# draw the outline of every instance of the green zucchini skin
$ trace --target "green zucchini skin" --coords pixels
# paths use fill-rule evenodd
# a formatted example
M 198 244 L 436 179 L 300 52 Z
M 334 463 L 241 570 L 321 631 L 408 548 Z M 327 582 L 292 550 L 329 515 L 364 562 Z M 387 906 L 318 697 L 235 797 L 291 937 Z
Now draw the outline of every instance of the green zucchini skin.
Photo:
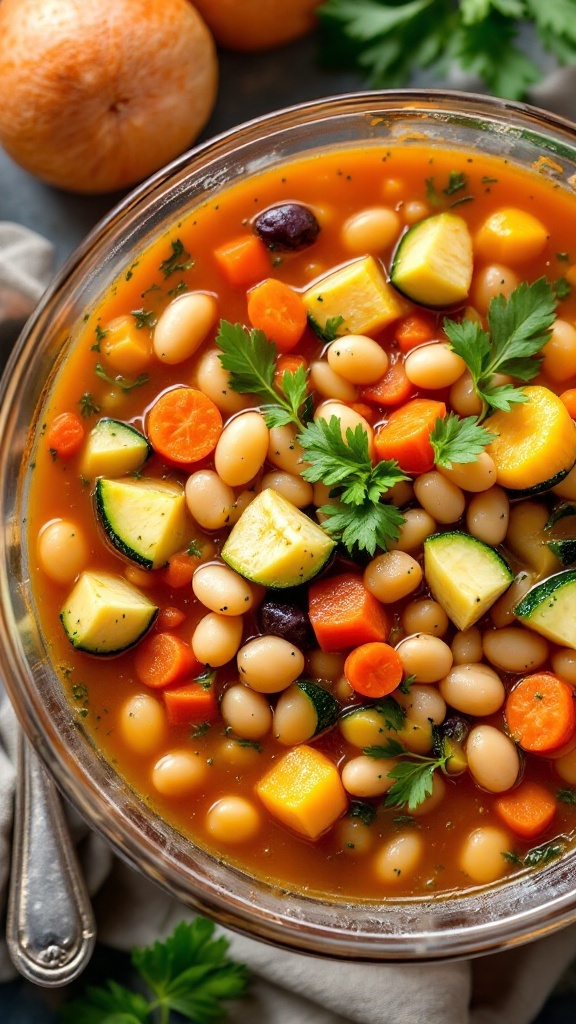
M 575 531 L 575 536 L 571 537 L 560 537 L 551 539 L 546 541 L 548 547 L 556 556 L 563 566 L 570 566 L 576 563 L 576 523 L 572 525 Z M 572 518 L 576 521 L 576 504 L 568 502 L 559 505 L 553 510 L 544 528 L 546 532 L 550 530 L 558 523 L 567 518 Z
M 317 736 L 334 725 L 341 709 L 339 703 L 327 689 L 310 680 L 300 679 L 295 684 L 305 695 L 313 706 L 316 716 L 316 726 L 313 736 Z
M 532 497 L 545 493 L 549 491 L 560 483 L 570 473 L 574 466 L 573 465 L 560 471 L 552 477 L 528 488 L 522 489 L 518 489 L 506 488 L 506 493 L 511 501 Z
M 515 616 L 533 629 L 555 642 L 576 649 L 576 569 L 566 569 L 536 584 L 513 609 Z

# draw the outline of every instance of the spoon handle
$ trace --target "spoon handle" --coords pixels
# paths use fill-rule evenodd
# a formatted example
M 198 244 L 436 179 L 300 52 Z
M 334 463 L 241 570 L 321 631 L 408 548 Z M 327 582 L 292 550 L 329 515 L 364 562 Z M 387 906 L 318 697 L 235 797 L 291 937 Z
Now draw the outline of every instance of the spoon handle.
M 6 932 L 9 951 L 14 964 L 21 975 L 40 986 L 51 987 L 64 986 L 80 974 L 90 958 L 95 942 L 95 923 L 90 902 L 68 829 L 59 795 L 52 781 L 28 740 L 20 733 L 12 860 Z

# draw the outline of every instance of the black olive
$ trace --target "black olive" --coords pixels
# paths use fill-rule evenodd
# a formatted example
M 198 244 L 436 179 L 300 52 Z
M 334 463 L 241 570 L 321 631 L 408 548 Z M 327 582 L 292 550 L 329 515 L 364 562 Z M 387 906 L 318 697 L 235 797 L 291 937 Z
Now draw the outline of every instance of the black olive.
M 271 249 L 295 251 L 311 245 L 316 239 L 320 230 L 320 226 L 313 212 L 306 206 L 296 203 L 286 203 L 270 207 L 258 215 L 253 222 L 254 231 Z
M 258 615 L 260 628 L 263 634 L 279 636 L 302 650 L 308 649 L 315 645 L 315 637 L 307 613 L 301 608 L 294 604 L 273 600 L 267 600 L 260 607 Z

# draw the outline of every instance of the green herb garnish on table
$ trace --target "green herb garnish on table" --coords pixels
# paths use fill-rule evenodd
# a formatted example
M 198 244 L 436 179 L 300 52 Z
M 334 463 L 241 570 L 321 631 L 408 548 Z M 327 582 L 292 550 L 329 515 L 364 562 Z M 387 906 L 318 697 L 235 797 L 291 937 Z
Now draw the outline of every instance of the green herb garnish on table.
M 341 68 L 355 66 L 365 75 L 370 85 L 377 88 L 403 86 L 417 70 L 428 69 L 444 77 L 451 65 L 480 78 L 490 92 L 513 99 L 524 99 L 529 87 L 543 77 L 539 67 L 515 43 L 521 25 L 533 25 L 544 49 L 553 54 L 562 66 L 576 63 L 576 12 L 573 0 L 547 0 L 546 4 L 533 0 L 410 0 L 404 3 L 395 3 L 391 0 L 327 0 L 318 8 L 321 29 L 320 58 L 323 63 Z
M 103 986 L 88 986 L 84 996 L 65 1005 L 60 1011 L 63 1024 L 169 1024 L 172 1010 L 195 1024 L 214 1024 L 225 1019 L 226 1011 L 221 1002 L 237 999 L 246 994 L 248 983 L 247 967 L 226 957 L 229 944 L 225 937 L 213 938 L 214 924 L 204 918 L 198 917 L 191 922 L 181 922 L 167 939 L 144 948 L 134 948 L 131 953 L 132 964 L 149 992 L 147 996 L 109 979 Z

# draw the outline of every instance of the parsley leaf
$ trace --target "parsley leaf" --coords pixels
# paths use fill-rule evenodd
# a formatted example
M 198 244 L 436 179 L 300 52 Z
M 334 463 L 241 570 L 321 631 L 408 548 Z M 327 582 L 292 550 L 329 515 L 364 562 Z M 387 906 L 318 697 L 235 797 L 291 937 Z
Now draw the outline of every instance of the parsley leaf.
M 439 768 L 444 769 L 450 755 L 431 758 L 409 752 L 397 740 L 389 739 L 386 744 L 370 746 L 364 749 L 364 755 L 376 758 L 403 758 L 388 772 L 388 777 L 395 780 L 385 798 L 385 806 L 401 808 L 405 806 L 411 811 L 421 804 L 432 793 L 434 772 Z
M 132 963 L 151 992 L 151 1000 L 110 980 L 103 986 L 87 988 L 84 998 L 76 999 L 61 1009 L 63 1024 L 76 1024 L 81 1021 L 85 1024 L 149 1024 L 153 1011 L 161 1010 L 161 1021 L 167 1021 L 170 1011 L 175 1011 L 196 1024 L 215 1024 L 226 1015 L 220 1002 L 239 998 L 246 994 L 248 977 L 245 966 L 226 958 L 229 942 L 224 937 L 213 939 L 214 925 L 201 916 L 190 922 L 181 922 L 167 939 L 144 948 L 133 948 L 131 955 Z
M 497 436 L 480 425 L 476 416 L 470 416 L 460 419 L 457 414 L 450 412 L 446 417 L 438 418 L 430 435 L 430 439 L 434 453 L 434 460 L 436 465 L 450 469 L 453 463 L 463 464 L 474 462 L 486 447 Z
M 96 403 L 91 393 L 85 392 L 78 401 L 78 405 L 80 406 L 80 413 L 83 418 L 87 418 L 100 412 L 100 408 Z
M 513 291 L 507 300 L 502 294 L 491 299 L 487 315 L 488 331 L 483 330 L 479 324 L 468 320 L 456 321 L 445 319 L 443 325 L 452 349 L 463 358 L 470 372 L 475 391 L 482 400 L 485 414 L 492 407 L 508 412 L 512 405 L 526 400 L 523 389 L 511 384 L 498 386 L 493 383 L 494 374 L 506 374 L 526 383 L 538 374 L 542 359 L 535 358 L 549 337 L 549 329 L 555 320 L 555 300 L 552 288 L 544 277 L 529 285 L 524 281 Z
M 405 717 L 405 710 L 392 696 L 387 696 L 382 699 L 374 706 L 374 710 L 378 713 L 383 716 L 386 727 L 390 730 L 398 732 L 403 728 Z
M 533 24 L 545 49 L 554 52 L 560 63 L 573 64 L 576 57 L 576 26 L 572 0 L 552 0 L 544 6 L 537 0 L 421 0 L 325 0 L 318 9 L 320 24 L 320 59 L 323 64 L 336 67 L 357 66 L 372 86 L 379 88 L 404 85 L 415 71 L 428 68 L 445 77 L 449 67 L 455 64 L 466 73 L 478 75 L 489 89 L 498 95 L 516 99 L 523 99 L 529 86 L 541 78 L 541 70 L 516 44 L 518 29 L 529 23 Z
M 314 317 L 308 314 L 308 322 L 318 337 L 322 340 L 328 343 L 334 341 L 338 336 L 338 330 L 344 323 L 344 317 L 340 315 L 328 318 L 323 328 Z
M 194 265 L 194 260 L 190 258 L 190 253 L 186 250 L 181 240 L 178 238 L 171 242 L 172 253 L 169 257 L 161 262 L 159 268 L 165 279 L 175 272 L 189 270 Z
M 142 308 L 140 309 L 132 310 L 131 313 L 135 320 L 135 325 L 136 329 L 142 329 L 146 327 L 151 330 L 157 323 L 157 315 L 151 310 L 146 310 Z
M 374 554 L 376 547 L 387 548 L 388 544 L 398 538 L 404 518 L 396 506 L 381 504 L 380 497 L 397 482 L 407 478 L 396 462 L 384 460 L 374 466 L 369 451 L 367 434 L 359 424 L 353 432 L 349 427 L 344 440 L 339 419 L 333 415 L 329 422 L 322 418 L 308 424 L 297 437 L 309 465 L 302 472 L 303 478 L 311 483 L 322 481 L 340 499 L 338 504 L 322 506 L 319 511 L 327 517 L 323 525 L 324 529 L 343 543 L 350 553 L 355 549 Z
M 95 367 L 95 372 L 98 377 L 111 385 L 119 387 L 122 391 L 127 392 L 139 387 L 148 382 L 149 378 L 148 374 L 143 373 L 133 380 L 127 378 L 120 375 L 114 377 L 108 374 L 102 364 L 97 363 Z
M 308 397 L 306 371 L 301 365 L 294 372 L 286 371 L 282 377 L 282 391 L 278 391 L 274 384 L 277 354 L 276 346 L 266 338 L 264 332 L 257 330 L 249 331 L 240 324 L 232 324 L 222 319 L 215 342 L 222 352 L 219 356 L 222 367 L 229 373 L 229 385 L 237 393 L 252 394 L 264 401 L 262 412 L 268 427 L 279 426 L 294 423 L 300 428 L 304 426 L 300 412 Z

